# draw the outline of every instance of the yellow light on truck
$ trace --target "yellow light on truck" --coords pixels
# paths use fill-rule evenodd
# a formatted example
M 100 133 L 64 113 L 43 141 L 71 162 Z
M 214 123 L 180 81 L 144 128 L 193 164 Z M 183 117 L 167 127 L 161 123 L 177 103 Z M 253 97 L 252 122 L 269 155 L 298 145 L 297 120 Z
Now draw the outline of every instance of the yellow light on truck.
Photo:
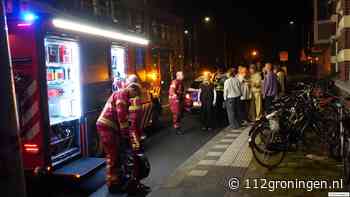
M 210 72 L 208 71 L 204 71 L 203 74 L 205 76 L 209 76 L 210 74 Z
M 73 22 L 68 20 L 57 18 L 52 20 L 53 25 L 58 28 L 89 34 L 99 36 L 116 40 L 124 41 L 138 44 L 143 45 L 148 45 L 149 41 L 149 40 L 139 37 L 128 34 L 123 33 L 116 31 L 111 31 L 107 30 L 97 27 L 77 22 Z
M 148 78 L 150 78 L 150 79 L 155 81 L 156 79 L 157 81 L 158 76 L 157 72 L 152 72 L 147 74 Z

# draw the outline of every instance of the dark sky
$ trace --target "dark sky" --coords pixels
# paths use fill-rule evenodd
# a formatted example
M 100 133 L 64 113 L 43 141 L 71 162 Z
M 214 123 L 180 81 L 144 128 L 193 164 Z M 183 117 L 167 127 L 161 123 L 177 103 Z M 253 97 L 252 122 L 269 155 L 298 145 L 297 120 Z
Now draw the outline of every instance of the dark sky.
M 255 47 L 265 51 L 266 56 L 274 56 L 281 50 L 291 50 L 291 53 L 300 49 L 305 43 L 305 35 L 307 28 L 311 28 L 312 14 L 312 0 L 223 0 L 209 1 L 191 0 L 175 0 L 173 4 L 177 14 L 185 18 L 185 24 L 194 19 L 206 16 L 211 16 L 214 20 L 215 25 L 222 27 L 232 36 L 233 44 L 241 48 Z M 289 25 L 290 20 L 295 22 L 294 26 Z

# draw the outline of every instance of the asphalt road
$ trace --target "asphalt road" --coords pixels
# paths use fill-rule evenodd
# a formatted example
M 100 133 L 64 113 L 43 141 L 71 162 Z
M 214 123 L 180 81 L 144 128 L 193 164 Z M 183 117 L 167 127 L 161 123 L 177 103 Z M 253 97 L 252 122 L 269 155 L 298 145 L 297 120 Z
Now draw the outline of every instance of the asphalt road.
M 152 188 L 152 190 L 156 190 L 176 169 L 179 166 L 201 147 L 216 135 L 219 129 L 210 132 L 200 130 L 200 126 L 198 114 L 185 114 L 183 121 L 183 130 L 185 131 L 185 135 L 181 136 L 176 135 L 174 131 L 171 127 L 170 114 L 165 110 L 162 116 L 162 122 L 163 128 L 155 131 L 148 131 L 152 134 L 147 140 L 145 144 L 146 153 L 151 163 L 151 173 L 149 177 L 143 181 L 144 183 Z M 67 197 L 92 196 L 108 196 L 108 192 L 104 183 L 105 169 L 101 169 L 94 177 L 89 180 L 85 180 L 84 183 L 69 183 L 64 180 L 56 180 L 48 179 L 36 183 L 37 192 L 33 193 L 32 190 L 29 196 L 48 196 L 59 197 L 63 196 Z

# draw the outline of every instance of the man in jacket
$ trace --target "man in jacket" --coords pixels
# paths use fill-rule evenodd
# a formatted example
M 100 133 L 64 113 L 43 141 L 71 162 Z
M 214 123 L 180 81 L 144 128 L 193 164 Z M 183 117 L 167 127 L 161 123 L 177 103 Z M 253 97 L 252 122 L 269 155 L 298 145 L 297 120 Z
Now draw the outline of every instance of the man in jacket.
M 201 118 L 202 130 L 207 130 L 211 131 L 212 130 L 215 123 L 214 108 L 214 107 L 216 103 L 216 96 L 217 98 L 216 92 L 214 86 L 211 81 L 209 75 L 207 75 L 200 86 L 199 100 L 201 101 Z
M 241 84 L 241 89 L 242 95 L 240 101 L 241 99 L 240 106 L 240 118 L 243 124 L 247 124 L 250 120 L 249 113 L 250 101 L 252 96 L 251 95 L 251 90 L 248 78 L 248 71 L 246 67 L 240 66 L 239 69 L 239 73 L 238 71 L 237 77 Z
M 223 107 L 224 99 L 223 94 L 224 88 L 224 84 L 227 78 L 227 77 L 223 69 L 221 68 L 219 68 L 217 73 L 215 74 L 214 78 L 214 82 L 216 94 L 217 95 L 216 99 L 215 112 L 216 120 L 218 125 L 223 126 L 227 124 L 227 114 L 224 108 Z
M 176 131 L 177 136 L 178 135 L 183 135 L 184 133 L 181 129 L 181 119 L 183 107 L 183 99 L 184 89 L 183 82 L 184 76 L 182 71 L 180 71 L 176 73 L 176 79 L 172 81 L 169 90 L 169 102 L 171 113 L 172 111 L 173 126 Z
M 266 74 L 264 79 L 263 90 L 263 95 L 265 99 L 265 110 L 268 111 L 272 103 L 272 102 L 276 97 L 278 93 L 278 82 L 276 74 L 273 73 L 273 68 L 271 63 L 266 63 L 265 70 L 266 68 Z
M 112 93 L 98 119 L 96 124 L 102 145 L 106 154 L 107 171 L 106 178 L 108 188 L 111 193 L 119 193 L 128 192 L 133 193 L 139 191 L 149 190 L 149 188 L 141 184 L 138 179 L 138 174 L 137 163 L 135 163 L 129 178 L 126 184 L 124 174 L 121 174 L 121 165 L 125 164 L 130 153 L 134 157 L 134 161 L 136 161 L 135 156 L 141 151 L 140 142 L 140 114 L 141 106 L 140 97 L 141 87 L 138 82 L 138 79 L 134 74 L 126 80 L 125 88 Z M 130 187 L 131 184 L 134 187 Z

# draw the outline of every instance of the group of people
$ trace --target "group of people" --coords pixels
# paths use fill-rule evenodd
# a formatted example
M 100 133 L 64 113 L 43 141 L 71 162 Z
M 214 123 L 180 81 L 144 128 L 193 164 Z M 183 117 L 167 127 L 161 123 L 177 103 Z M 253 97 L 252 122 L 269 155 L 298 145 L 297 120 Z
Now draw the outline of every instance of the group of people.
M 238 73 L 236 69 L 230 69 L 227 74 L 227 78 L 224 84 L 224 94 L 225 106 L 230 126 L 234 129 L 239 129 L 242 125 L 259 120 L 262 116 L 263 110 L 269 111 L 269 106 L 271 106 L 273 100 L 278 97 L 285 94 L 286 88 L 286 74 L 284 70 L 277 66 L 273 67 L 272 63 L 266 63 L 264 68 L 260 71 L 255 64 L 249 65 L 249 70 L 247 67 L 239 66 Z
M 239 66 L 238 69 L 234 68 L 229 69 L 225 75 L 221 70 L 216 73 L 215 76 L 205 76 L 202 84 L 200 87 L 201 115 L 201 120 L 203 129 L 211 130 L 215 124 L 215 121 L 220 121 L 226 118 L 221 108 L 226 109 L 227 117 L 230 127 L 234 129 L 238 129 L 243 125 L 259 120 L 262 116 L 264 110 L 268 111 L 273 100 L 279 96 L 285 94 L 286 88 L 286 72 L 278 66 L 274 66 L 270 63 L 266 63 L 264 68 L 261 69 L 253 64 L 248 67 Z
M 255 65 L 250 65 L 249 68 L 241 66 L 237 69 L 229 69 L 226 75 L 221 69 L 213 76 L 206 74 L 200 87 L 199 95 L 201 103 L 201 121 L 203 130 L 212 130 L 215 125 L 228 118 L 231 128 L 236 129 L 249 122 L 259 120 L 262 116 L 263 109 L 268 111 L 273 99 L 285 93 L 285 83 L 286 75 L 284 71 L 278 67 L 273 68 L 272 64 L 267 63 L 261 72 Z M 97 121 L 97 129 L 100 136 L 101 143 L 106 154 L 107 172 L 106 176 L 108 189 L 112 193 L 123 193 L 148 192 L 150 188 L 140 183 L 141 179 L 139 157 L 142 153 L 143 148 L 140 142 L 143 134 L 140 123 L 142 113 L 141 100 L 141 87 L 137 75 L 131 75 L 122 83 L 114 83 L 115 90 L 108 100 Z M 181 128 L 181 118 L 183 114 L 183 109 L 184 87 L 183 83 L 184 75 L 182 71 L 176 72 L 176 78 L 171 83 L 169 90 L 169 103 L 172 114 L 173 126 L 179 136 L 185 134 Z M 130 157 L 134 157 L 132 165 L 126 164 L 132 167 L 126 176 L 124 166 Z M 264 99 L 265 107 L 262 104 Z

